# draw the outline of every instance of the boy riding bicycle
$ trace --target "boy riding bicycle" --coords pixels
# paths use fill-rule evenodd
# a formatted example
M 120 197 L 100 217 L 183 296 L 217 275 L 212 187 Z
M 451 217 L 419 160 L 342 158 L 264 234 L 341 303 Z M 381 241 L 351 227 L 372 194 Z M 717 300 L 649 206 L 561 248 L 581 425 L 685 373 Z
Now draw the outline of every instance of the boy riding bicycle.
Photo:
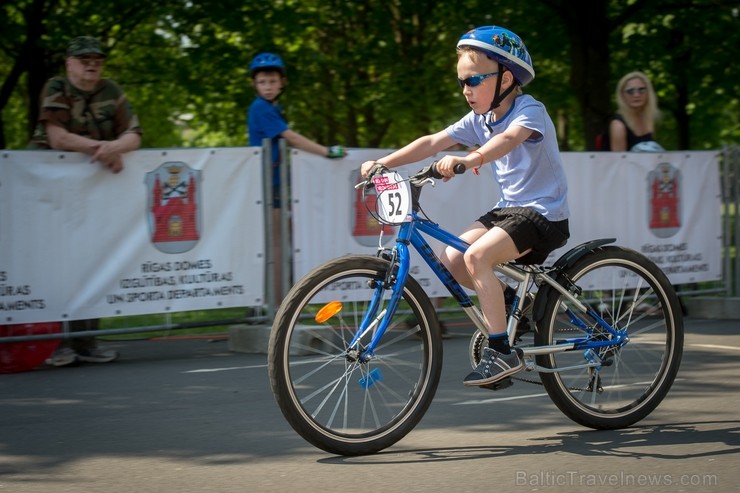
M 563 245 L 569 237 L 566 177 L 560 155 L 554 126 L 543 104 L 522 93 L 521 88 L 534 79 L 535 74 L 531 59 L 522 40 L 513 32 L 497 26 L 486 26 L 474 29 L 463 35 L 457 43 L 458 60 L 457 65 L 458 82 L 472 111 L 454 124 L 439 132 L 421 137 L 383 158 L 361 164 L 361 175 L 366 177 L 381 167 L 390 168 L 423 160 L 458 144 L 478 148 L 464 157 L 446 155 L 437 162 L 437 170 L 448 180 L 454 176 L 454 167 L 460 163 L 476 172 L 486 163 L 492 162 L 492 176 L 501 192 L 501 198 L 492 210 L 483 215 L 460 235 L 470 246 L 464 254 L 449 246 L 439 258 L 460 283 L 476 292 L 488 329 L 488 347 L 483 350 L 480 363 L 463 381 L 468 386 L 490 385 L 523 369 L 525 364 L 517 351 L 511 349 L 506 331 L 506 313 L 503 284 L 495 275 L 492 266 L 514 260 L 529 264 L 542 263 L 550 252 Z

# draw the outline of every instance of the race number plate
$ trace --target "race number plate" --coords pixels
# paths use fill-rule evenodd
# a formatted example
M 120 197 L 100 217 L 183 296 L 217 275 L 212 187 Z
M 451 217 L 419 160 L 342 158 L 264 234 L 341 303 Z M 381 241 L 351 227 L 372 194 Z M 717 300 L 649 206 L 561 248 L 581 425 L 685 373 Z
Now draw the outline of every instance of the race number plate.
M 400 224 L 409 220 L 412 206 L 409 183 L 398 172 L 390 171 L 374 176 L 373 181 L 376 191 L 378 197 L 377 202 L 377 211 L 382 221 L 388 224 Z

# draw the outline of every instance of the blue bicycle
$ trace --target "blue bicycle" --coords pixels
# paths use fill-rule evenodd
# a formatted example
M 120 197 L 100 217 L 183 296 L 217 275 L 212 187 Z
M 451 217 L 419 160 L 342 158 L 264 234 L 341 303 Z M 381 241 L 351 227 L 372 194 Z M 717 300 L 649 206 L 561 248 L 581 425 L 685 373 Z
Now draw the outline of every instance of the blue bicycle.
M 270 382 L 277 402 L 288 423 L 308 442 L 329 453 L 352 456 L 375 453 L 398 442 L 418 424 L 434 397 L 442 366 L 442 340 L 437 313 L 427 294 L 410 273 L 410 246 L 421 255 L 476 327 L 470 342 L 470 363 L 475 368 L 488 337 L 480 309 L 439 260 L 423 234 L 463 252 L 469 245 L 427 218 L 418 204 L 422 188 L 439 177 L 432 164 L 408 179 L 394 171 L 382 170 L 359 185 L 373 193 L 374 212 L 380 222 L 398 225 L 396 241 L 392 248 L 379 248 L 377 256 L 353 255 L 337 258 L 315 268 L 294 285 L 278 310 L 272 329 L 268 357 Z M 667 394 L 679 370 L 684 336 L 680 303 L 667 277 L 652 261 L 634 250 L 612 245 L 614 238 L 587 242 L 568 251 L 550 267 L 509 263 L 496 266 L 495 270 L 517 292 L 507 309 L 509 342 L 523 354 L 527 369 L 488 388 L 498 391 L 519 380 L 541 383 L 560 411 L 579 424 L 596 429 L 616 429 L 630 426 L 650 414 Z

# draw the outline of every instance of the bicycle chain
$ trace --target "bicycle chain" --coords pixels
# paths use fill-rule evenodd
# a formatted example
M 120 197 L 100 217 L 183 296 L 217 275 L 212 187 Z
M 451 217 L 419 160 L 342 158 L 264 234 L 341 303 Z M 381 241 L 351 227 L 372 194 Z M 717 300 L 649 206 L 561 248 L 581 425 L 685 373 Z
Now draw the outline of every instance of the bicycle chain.
M 543 383 L 539 380 L 529 379 L 521 377 L 519 377 L 511 376 L 512 380 L 514 380 L 537 385 L 543 386 Z
M 534 380 L 521 377 L 515 377 L 511 376 L 512 380 L 515 380 L 520 381 L 525 383 L 529 383 L 542 386 L 545 385 L 540 381 L 542 380 Z M 585 392 L 589 392 L 591 391 L 586 388 L 574 387 L 568 387 L 568 390 L 575 391 Z
M 520 381 L 525 383 L 529 383 L 542 386 L 545 385 L 540 381 L 542 380 L 535 380 L 519 377 L 510 377 L 514 380 Z M 586 392 L 590 392 L 590 390 L 586 388 L 574 387 L 568 387 L 568 390 L 575 391 Z

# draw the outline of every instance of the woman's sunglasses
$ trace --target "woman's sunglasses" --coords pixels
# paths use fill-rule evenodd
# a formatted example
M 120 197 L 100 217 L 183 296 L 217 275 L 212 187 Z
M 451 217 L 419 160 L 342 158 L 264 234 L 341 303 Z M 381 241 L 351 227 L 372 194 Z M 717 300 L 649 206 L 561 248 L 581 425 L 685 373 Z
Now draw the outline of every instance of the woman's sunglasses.
M 646 87 L 637 87 L 635 88 L 625 89 L 627 90 L 623 91 L 631 96 L 638 94 L 644 94 L 648 91 Z
M 479 85 L 486 79 L 493 76 L 498 74 L 498 72 L 493 72 L 488 74 L 476 75 L 472 76 L 465 79 L 457 79 L 459 87 L 463 89 L 466 84 L 469 87 L 475 87 Z

